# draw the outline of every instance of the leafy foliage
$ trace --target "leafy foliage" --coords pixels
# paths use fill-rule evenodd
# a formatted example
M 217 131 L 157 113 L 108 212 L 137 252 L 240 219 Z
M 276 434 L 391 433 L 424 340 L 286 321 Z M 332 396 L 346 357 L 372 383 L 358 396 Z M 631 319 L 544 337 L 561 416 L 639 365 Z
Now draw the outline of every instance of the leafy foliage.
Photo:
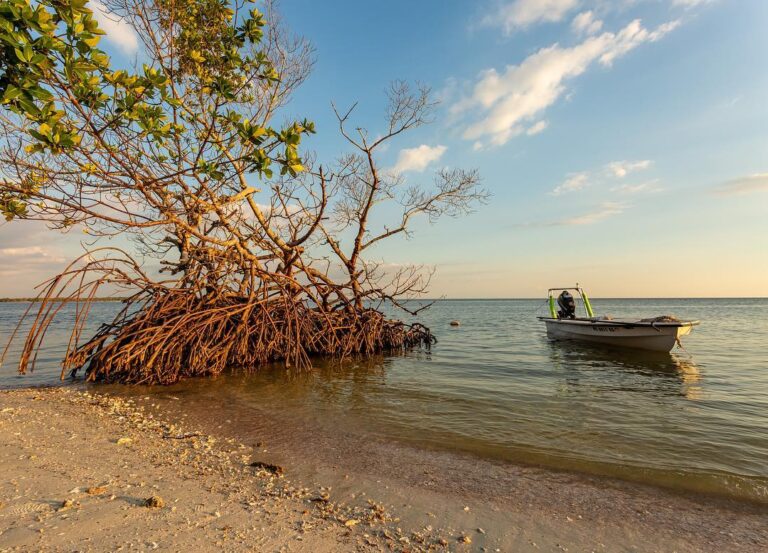
M 19 117 L 30 140 L 25 145 L 26 154 L 65 154 L 80 161 L 79 169 L 92 175 L 106 169 L 109 158 L 124 157 L 124 164 L 164 164 L 173 159 L 175 168 L 187 176 L 198 173 L 221 179 L 228 173 L 221 166 L 226 153 L 238 148 L 238 159 L 249 171 L 272 176 L 271 162 L 279 162 L 281 173 L 294 175 L 303 169 L 297 149 L 303 134 L 314 131 L 311 122 L 293 123 L 280 130 L 253 120 L 226 105 L 251 101 L 253 89 L 279 81 L 279 75 L 264 51 L 260 50 L 265 17 L 255 8 L 237 22 L 233 8 L 223 0 L 163 0 L 145 5 L 153 18 L 140 21 L 153 45 L 147 53 L 149 60 L 137 73 L 112 68 L 110 58 L 97 46 L 103 34 L 85 0 L 9 0 L 0 7 L 0 102 Z M 179 155 L 179 143 L 198 150 L 193 163 Z M 99 163 L 86 159 L 85 150 L 95 150 Z M 22 213 L 16 208 L 3 211 L 8 218 Z M 115 5 L 130 10 L 131 2 Z M 156 174 L 148 177 L 155 181 L 163 176 Z M 274 151 L 278 144 L 283 145 L 280 154 Z M 14 202 L 24 202 L 20 193 Z

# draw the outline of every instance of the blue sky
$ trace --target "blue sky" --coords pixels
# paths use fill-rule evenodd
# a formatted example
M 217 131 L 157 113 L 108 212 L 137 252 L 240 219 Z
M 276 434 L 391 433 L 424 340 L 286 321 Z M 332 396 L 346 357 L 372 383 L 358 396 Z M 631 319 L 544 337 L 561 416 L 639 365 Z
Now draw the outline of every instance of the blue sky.
M 390 80 L 401 79 L 429 84 L 441 101 L 433 124 L 400 138 L 382 155 L 382 165 L 401 168 L 409 181 L 430 183 L 433 170 L 447 165 L 479 169 L 492 199 L 470 216 L 431 225 L 421 220 L 412 239 L 388 243 L 374 254 L 390 263 L 420 263 L 436 266 L 431 295 L 454 297 L 539 297 L 549 287 L 581 282 L 593 296 L 766 296 L 768 277 L 768 67 L 768 3 L 761 0 L 495 0 L 472 2 L 370 2 L 293 0 L 281 4 L 287 25 L 313 42 L 318 54 L 314 72 L 288 109 L 288 114 L 313 119 L 319 132 L 307 145 L 328 161 L 345 150 L 335 131 L 330 101 L 342 106 L 358 101 L 357 122 L 375 134 L 383 122 L 384 92 Z M 45 234 L 28 224 L 0 227 L 0 247 L 30 248 L 12 271 L 0 269 L 0 295 L 20 295 L 72 250 L 75 238 L 42 239 Z M 134 55 L 129 33 L 118 25 L 109 30 L 107 48 L 119 60 Z

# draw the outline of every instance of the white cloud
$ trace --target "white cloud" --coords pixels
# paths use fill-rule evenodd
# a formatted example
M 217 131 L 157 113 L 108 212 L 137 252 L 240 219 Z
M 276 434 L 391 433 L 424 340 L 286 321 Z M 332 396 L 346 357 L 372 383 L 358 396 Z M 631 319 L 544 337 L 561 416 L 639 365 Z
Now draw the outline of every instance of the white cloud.
M 447 149 L 446 146 L 438 145 L 433 147 L 426 145 L 421 145 L 415 148 L 405 149 L 400 151 L 397 162 L 393 169 L 396 172 L 400 173 L 410 171 L 423 172 L 428 165 L 440 159 Z
M 638 161 L 616 161 L 608 163 L 600 170 L 586 171 L 568 174 L 564 181 L 550 192 L 550 195 L 557 196 L 581 190 L 594 183 L 605 184 L 606 176 L 610 179 L 622 179 L 631 173 L 647 169 L 652 165 L 652 160 L 642 160 Z M 640 184 L 632 184 L 618 185 L 610 188 L 610 192 L 618 192 L 624 194 L 633 194 L 641 192 L 650 192 L 662 190 L 657 185 L 658 179 Z
M 572 192 L 578 191 L 584 188 L 588 185 L 588 174 L 584 172 L 569 175 L 564 182 L 555 188 L 550 194 L 556 196 Z
M 17 260 L 23 259 L 28 263 L 46 263 L 55 262 L 59 263 L 64 261 L 64 258 L 54 255 L 46 249 L 40 246 L 31 246 L 27 247 L 10 247 L 0 248 L 0 257 L 11 257 Z
M 133 27 L 121 18 L 111 12 L 99 1 L 93 0 L 88 3 L 88 7 L 93 10 L 94 16 L 98 23 L 100 28 L 106 33 L 105 38 L 119 47 L 125 52 L 129 54 L 135 52 L 138 48 L 138 38 Z
M 526 134 L 532 136 L 538 134 L 542 132 L 548 128 L 549 124 L 547 120 L 542 120 L 537 122 L 527 129 Z
M 540 116 L 542 112 L 555 103 L 566 91 L 566 82 L 582 74 L 595 62 L 609 67 L 613 61 L 643 43 L 657 41 L 679 24 L 675 21 L 665 24 L 652 31 L 645 28 L 636 19 L 617 33 L 607 32 L 586 39 L 576 46 L 565 48 L 557 44 L 542 49 L 526 58 L 518 65 L 507 66 L 501 73 L 492 68 L 482 72 L 470 95 L 450 107 L 453 114 L 461 114 L 472 110 L 480 117 L 477 121 L 468 125 L 462 134 L 465 139 L 475 141 L 486 141 L 492 145 L 501 145 L 522 132 L 524 124 Z
M 4 256 L 13 257 L 20 257 L 43 253 L 43 249 L 40 247 L 7 247 L 5 248 L 0 248 L 0 255 Z
M 0 297 L 28 297 L 38 295 L 34 287 L 62 271 L 70 260 L 83 253 L 81 242 L 82 235 L 76 225 L 68 234 L 52 230 L 42 221 L 18 219 L 8 223 L 0 223 Z
M 650 193 L 659 192 L 663 190 L 662 188 L 658 186 L 658 179 L 636 184 L 625 184 L 612 187 L 609 191 L 627 195 L 643 193 Z
M 12 247 L 0 247 L 0 259 L 7 261 L 0 264 L 0 295 L 4 296 L 11 295 L 34 295 L 32 291 L 33 286 L 55 274 L 62 269 L 66 259 L 45 247 L 39 246 L 16 246 Z
M 492 14 L 483 19 L 483 24 L 494 26 L 501 26 L 507 34 L 519 29 L 523 29 L 533 24 L 543 22 L 559 22 L 572 10 L 579 4 L 578 0 L 515 0 L 503 4 Z
M 610 66 L 614 60 L 622 56 L 641 44 L 648 42 L 655 42 L 670 32 L 677 28 L 680 24 L 679 20 L 670 21 L 660 26 L 654 30 L 650 31 L 642 27 L 640 20 L 635 20 L 623 29 L 616 35 L 616 39 L 612 47 L 608 48 L 600 57 L 600 63 L 606 66 Z
M 714 0 L 673 0 L 672 4 L 675 6 L 687 8 L 692 8 L 701 5 L 707 4 L 712 2 Z
M 573 20 L 571 24 L 572 30 L 578 34 L 583 35 L 593 35 L 600 31 L 603 25 L 602 21 L 595 18 L 594 13 L 590 10 L 578 14 Z
M 716 188 L 715 193 L 722 196 L 742 195 L 760 192 L 768 192 L 768 173 L 761 173 L 739 178 L 728 181 Z
M 279 204 L 274 205 L 255 202 L 255 204 L 262 212 L 267 217 L 273 216 L 278 217 L 288 217 L 301 211 L 301 205 L 294 203 L 290 203 L 284 206 Z M 242 210 L 251 215 L 253 214 L 247 202 L 241 202 L 243 203 L 237 204 Z
M 620 214 L 625 211 L 628 206 L 623 203 L 606 201 L 596 206 L 593 210 L 581 215 L 554 221 L 521 223 L 512 226 L 525 228 L 538 227 L 580 226 L 591 225 L 613 216 Z
M 652 160 L 642 160 L 638 161 L 618 161 L 612 162 L 606 165 L 606 171 L 611 175 L 618 178 L 625 178 L 629 173 L 648 169 L 652 164 Z
M 626 208 L 625 204 L 614 202 L 604 202 L 595 210 L 583 215 L 563 220 L 559 224 L 572 226 L 587 225 L 593 224 L 615 215 L 622 213 Z

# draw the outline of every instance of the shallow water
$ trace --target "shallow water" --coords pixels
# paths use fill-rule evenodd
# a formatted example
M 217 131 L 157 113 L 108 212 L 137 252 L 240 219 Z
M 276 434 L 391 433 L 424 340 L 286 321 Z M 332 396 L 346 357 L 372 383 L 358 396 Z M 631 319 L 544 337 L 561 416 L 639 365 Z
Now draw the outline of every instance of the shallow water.
M 311 373 L 296 374 L 274 367 L 252 374 L 186 382 L 162 390 L 123 389 L 123 393 L 160 393 L 181 398 L 180 405 L 198 418 L 214 413 L 217 420 L 235 420 L 233 432 L 249 439 L 259 434 L 262 413 L 286 421 L 286 428 L 298 428 L 317 436 L 343 435 L 401 443 L 420 448 L 467 453 L 484 458 L 612 476 L 679 489 L 702 491 L 768 503 L 768 371 L 766 299 L 598 300 L 593 300 L 596 313 L 630 317 L 669 314 L 703 321 L 684 342 L 687 351 L 660 354 L 604 349 L 548 341 L 535 315 L 544 303 L 537 300 L 439 301 L 420 318 L 438 334 L 439 342 L 431 352 L 340 363 L 320 363 Z M 50 334 L 50 346 L 41 353 L 35 374 L 16 377 L 7 363 L 0 373 L 0 386 L 57 383 L 59 372 L 55 362 L 62 349 L 67 312 Z M 26 305 L 0 303 L 0 335 L 5 336 Z M 118 306 L 113 304 L 97 304 L 93 316 L 104 318 Z M 460 319 L 461 327 L 449 327 L 452 319 Z

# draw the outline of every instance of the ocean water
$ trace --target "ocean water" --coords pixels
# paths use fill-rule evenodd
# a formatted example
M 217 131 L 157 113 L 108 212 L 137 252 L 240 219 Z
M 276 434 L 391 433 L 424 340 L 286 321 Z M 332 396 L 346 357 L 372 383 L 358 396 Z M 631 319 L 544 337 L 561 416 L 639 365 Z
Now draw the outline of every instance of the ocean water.
M 277 417 L 291 427 L 332 438 L 337 434 L 447 452 L 455 452 L 497 462 L 521 463 L 638 481 L 683 490 L 710 493 L 768 504 L 768 299 L 593 299 L 595 313 L 634 318 L 670 314 L 702 322 L 683 342 L 685 349 L 666 354 L 600 348 L 548 340 L 536 314 L 545 311 L 543 300 L 446 300 L 437 302 L 420 316 L 440 340 L 431 352 L 341 362 L 320 360 L 312 371 L 299 374 L 270 366 L 253 373 L 184 382 L 161 390 L 109 387 L 114 393 L 171 395 L 191 413 L 238 421 L 234 432 L 248 438 L 262 430 L 261 416 Z M 74 310 L 69 306 L 52 328 L 47 346 L 41 351 L 34 374 L 15 376 L 12 364 L 18 348 L 13 349 L 0 372 L 0 387 L 60 383 L 57 362 L 66 343 L 65 330 Z M 28 304 L 0 304 L 0 337 L 6 338 Z M 118 306 L 107 303 L 94 305 L 93 321 L 105 320 Z M 459 328 L 448 325 L 454 318 L 461 321 Z

